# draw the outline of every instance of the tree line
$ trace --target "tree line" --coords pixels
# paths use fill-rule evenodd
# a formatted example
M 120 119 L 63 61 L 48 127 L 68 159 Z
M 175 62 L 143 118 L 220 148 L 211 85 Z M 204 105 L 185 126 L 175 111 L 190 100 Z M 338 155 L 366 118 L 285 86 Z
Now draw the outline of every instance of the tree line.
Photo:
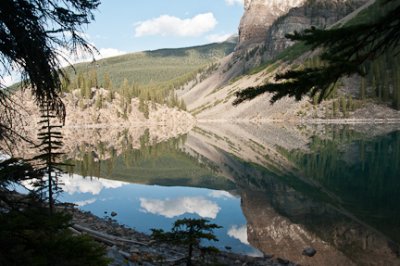
M 63 79 L 63 92 L 71 92 L 78 89 L 80 99 L 90 100 L 93 96 L 92 89 L 97 88 L 95 89 L 104 88 L 110 92 L 103 98 L 96 99 L 96 107 L 100 107 L 103 100 L 111 102 L 115 99 L 115 93 L 119 93 L 122 99 L 121 103 L 122 107 L 126 107 L 128 102 L 133 98 L 138 98 L 140 101 L 139 109 L 146 114 L 145 102 L 152 102 L 166 105 L 172 108 L 176 107 L 182 110 L 186 110 L 186 105 L 183 100 L 179 99 L 175 91 L 175 88 L 180 88 L 190 80 L 195 78 L 198 75 L 192 73 L 176 79 L 164 84 L 150 84 L 144 85 L 130 81 L 125 77 L 120 85 L 114 85 L 112 77 L 109 73 L 104 73 L 103 77 L 100 79 L 96 69 L 92 69 L 85 72 L 79 72 L 74 76 Z

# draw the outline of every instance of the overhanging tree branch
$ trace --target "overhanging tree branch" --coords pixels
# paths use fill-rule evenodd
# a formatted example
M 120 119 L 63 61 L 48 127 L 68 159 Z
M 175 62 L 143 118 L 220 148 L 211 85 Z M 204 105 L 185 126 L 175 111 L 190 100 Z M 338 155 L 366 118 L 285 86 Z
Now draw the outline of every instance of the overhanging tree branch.
M 244 101 L 253 99 L 259 95 L 268 92 L 273 93 L 271 104 L 286 96 L 293 97 L 297 100 L 301 100 L 306 95 L 313 96 L 319 92 L 319 101 L 322 101 L 325 97 L 329 95 L 333 86 L 341 77 L 348 76 L 355 74 L 365 75 L 362 65 L 368 60 L 374 60 L 386 51 L 391 50 L 397 55 L 399 54 L 400 30 L 400 6 L 397 0 L 386 0 L 382 2 L 389 10 L 385 15 L 370 23 L 361 24 L 326 30 L 313 28 L 306 30 L 301 33 L 296 32 L 286 36 L 291 40 L 303 42 L 314 50 L 318 48 L 324 49 L 320 56 L 325 63 L 323 67 L 309 68 L 305 68 L 301 70 L 291 70 L 276 75 L 274 80 L 279 83 L 269 83 L 256 87 L 248 88 L 237 93 L 237 97 L 233 104 L 236 105 Z

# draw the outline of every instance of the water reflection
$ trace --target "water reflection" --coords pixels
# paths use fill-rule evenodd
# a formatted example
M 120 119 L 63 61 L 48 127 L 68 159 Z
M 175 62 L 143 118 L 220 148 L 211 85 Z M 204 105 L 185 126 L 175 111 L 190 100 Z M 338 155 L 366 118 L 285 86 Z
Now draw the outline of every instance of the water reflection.
M 112 188 L 117 188 L 122 186 L 126 183 L 111 180 L 95 178 L 83 178 L 77 175 L 73 175 L 68 177 L 63 178 L 61 186 L 63 190 L 63 192 L 72 195 L 76 193 L 88 193 L 92 195 L 98 195 L 103 189 Z
M 307 265 L 399 265 L 400 221 L 399 191 L 400 187 L 400 133 L 398 125 L 366 128 L 366 125 L 326 126 L 271 125 L 203 124 L 188 134 L 168 141 L 152 142 L 149 133 L 144 132 L 137 140 L 127 137 L 124 144 L 112 148 L 112 142 L 81 148 L 67 159 L 76 166 L 68 171 L 89 176 L 98 176 L 119 181 L 112 186 L 105 181 L 82 181 L 81 191 L 72 184 L 67 184 L 66 191 L 77 191 L 88 196 L 73 198 L 83 208 L 102 214 L 107 209 L 120 208 L 122 191 L 130 191 L 125 201 L 130 202 L 129 207 L 119 209 L 118 220 L 147 232 L 152 227 L 169 227 L 172 221 L 183 216 L 208 218 L 224 226 L 224 233 L 219 233 L 220 247 L 231 245 L 235 251 L 258 253 L 249 244 L 265 253 L 285 258 Z M 318 252 L 313 258 L 302 256 L 302 249 L 312 245 Z M 131 183 L 163 186 L 147 186 L 133 189 L 125 183 Z M 114 187 L 119 193 L 110 192 Z M 108 192 L 102 195 L 101 189 Z
M 206 218 L 215 219 L 221 208 L 215 203 L 203 197 L 179 197 L 181 198 L 166 199 L 162 200 L 154 199 L 140 198 L 140 205 L 143 211 L 164 216 L 168 218 L 173 218 L 187 213 L 192 214 L 196 214 L 202 218 Z
M 242 226 L 233 225 L 228 231 L 228 235 L 239 240 L 242 243 L 247 245 L 249 244 L 248 239 L 247 225 L 240 225 Z
M 217 126 L 213 125 L 206 125 L 199 130 L 189 133 L 188 146 L 204 156 L 212 150 L 213 158 L 218 158 L 219 171 L 230 177 L 238 187 L 242 201 L 242 208 L 247 220 L 247 234 L 249 243 L 264 252 L 285 257 L 302 264 L 321 265 L 399 265 L 399 241 L 394 234 L 400 227 L 398 196 L 397 192 L 400 184 L 398 172 L 400 161 L 398 156 L 400 138 L 399 131 L 375 132 L 356 126 L 333 126 L 297 127 L 284 126 L 277 128 L 269 141 L 264 139 L 270 135 L 262 135 L 263 129 L 253 125 L 247 125 L 243 128 L 238 125 Z M 314 258 L 302 257 L 301 252 L 305 246 L 312 246 L 319 251 Z M 272 125 L 264 125 L 264 132 L 274 132 Z
M 118 215 L 113 218 L 121 223 L 135 228 L 140 231 L 149 233 L 151 228 L 160 228 L 165 230 L 169 230 L 172 224 L 176 219 L 187 218 L 207 218 L 224 227 L 215 232 L 220 241 L 216 243 L 218 248 L 225 249 L 225 246 L 231 246 L 233 251 L 249 254 L 258 254 L 256 249 L 252 248 L 247 242 L 241 242 L 243 235 L 232 234 L 230 228 L 235 228 L 236 223 L 243 224 L 247 221 L 241 211 L 240 199 L 231 195 L 227 192 L 200 188 L 184 187 L 167 187 L 148 185 L 133 184 L 99 178 L 92 178 L 90 179 L 99 184 L 106 184 L 94 193 L 86 189 L 88 178 L 77 175 L 68 176 L 66 174 L 62 179 L 67 187 L 70 184 L 74 184 L 75 189 L 63 194 L 60 199 L 64 201 L 72 202 L 78 205 L 81 209 L 90 211 L 101 217 L 110 215 L 111 212 L 115 211 Z

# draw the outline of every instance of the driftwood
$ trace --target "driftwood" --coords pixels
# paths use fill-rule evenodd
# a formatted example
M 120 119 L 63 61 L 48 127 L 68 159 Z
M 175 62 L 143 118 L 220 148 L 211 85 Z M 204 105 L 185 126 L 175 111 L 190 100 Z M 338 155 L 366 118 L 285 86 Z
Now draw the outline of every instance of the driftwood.
M 120 242 L 134 244 L 145 246 L 146 246 L 150 245 L 147 243 L 137 241 L 123 238 L 107 234 L 93 230 L 76 224 L 71 227 L 79 232 L 83 232 L 87 234 L 100 241 L 102 241 L 111 245 L 116 245 L 116 242 Z
M 71 227 L 67 228 L 75 235 L 80 235 L 83 234 L 79 231 Z
M 117 246 L 117 244 L 122 242 L 124 243 L 135 244 L 144 246 L 148 246 L 155 241 L 150 241 L 150 243 L 145 243 L 133 240 L 123 238 L 107 234 L 100 232 L 76 224 L 69 228 L 74 234 L 80 234 L 84 233 L 89 235 L 98 241 L 102 242 L 111 246 Z M 156 261 L 154 262 L 167 263 L 177 263 L 186 260 L 186 256 L 179 252 L 173 250 L 169 250 L 172 252 L 180 255 L 181 257 L 173 259 L 165 259 Z M 118 249 L 118 253 L 122 255 L 125 259 L 131 260 L 131 254 Z

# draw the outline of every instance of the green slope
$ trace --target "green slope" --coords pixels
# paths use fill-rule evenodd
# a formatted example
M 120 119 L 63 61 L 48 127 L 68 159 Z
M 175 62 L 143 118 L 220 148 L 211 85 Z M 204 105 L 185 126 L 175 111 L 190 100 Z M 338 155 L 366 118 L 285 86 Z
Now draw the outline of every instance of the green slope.
M 76 72 L 88 73 L 95 68 L 100 86 L 103 82 L 104 73 L 109 73 L 114 88 L 118 89 L 125 78 L 129 81 L 130 84 L 134 83 L 138 85 L 149 85 L 154 86 L 162 84 L 165 85 L 175 80 L 184 79 L 188 79 L 190 75 L 232 52 L 237 44 L 230 42 L 225 42 L 221 43 L 216 43 L 199 46 L 173 49 L 163 49 L 151 51 L 138 52 L 100 60 L 95 62 L 87 63 L 81 63 L 75 65 Z M 71 75 L 72 80 L 76 77 L 71 68 L 67 69 Z

